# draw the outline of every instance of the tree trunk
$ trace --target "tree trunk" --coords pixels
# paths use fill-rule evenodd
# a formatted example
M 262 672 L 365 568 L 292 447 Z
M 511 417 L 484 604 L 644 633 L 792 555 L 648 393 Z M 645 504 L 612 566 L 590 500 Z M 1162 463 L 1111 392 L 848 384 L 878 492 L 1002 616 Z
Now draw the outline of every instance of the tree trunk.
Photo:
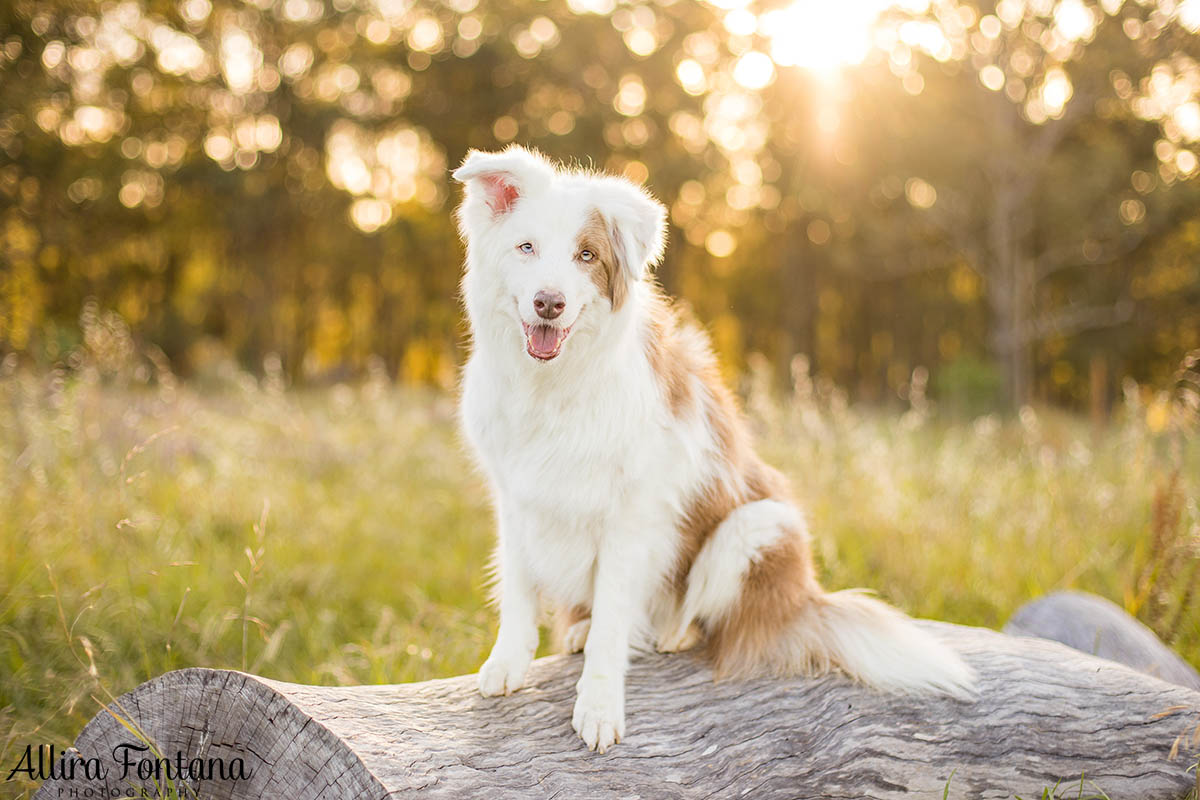
M 987 270 L 987 299 L 991 315 L 990 346 L 994 358 L 1002 370 L 1007 404 L 1014 410 L 1029 402 L 1032 386 L 1032 366 L 1026 329 L 1033 312 L 1035 298 L 1032 262 L 1023 251 L 1022 239 L 1027 232 L 1019 220 L 1021 198 L 1011 188 L 997 188 L 989 226 L 989 254 L 993 262 Z M 1018 182 L 1014 175 L 1011 182 Z
M 780 328 L 783 338 L 781 351 L 778 355 L 777 374 L 785 378 L 789 376 L 793 358 L 799 354 L 809 358 L 810 372 L 817 370 L 815 330 L 817 300 L 815 250 L 800 226 L 796 224 L 791 234 L 791 245 L 780 250 L 779 257 L 780 291 Z
M 529 687 L 509 697 L 481 698 L 471 676 L 399 686 L 317 687 L 283 683 L 237 672 L 197 669 L 168 673 L 130 692 L 113 710 L 130 716 L 167 757 L 222 759 L 227 768 L 241 757 L 249 776 L 238 780 L 204 779 L 193 784 L 204 800 L 224 798 L 559 797 L 908 798 L 978 798 L 1041 797 L 1043 789 L 1067 784 L 1114 798 L 1183 798 L 1196 783 L 1188 768 L 1196 763 L 1200 694 L 1052 642 L 939 623 L 921 623 L 963 653 L 981 677 L 977 702 L 889 696 L 853 684 L 841 676 L 714 683 L 708 668 L 691 655 L 649 655 L 636 660 L 628 681 L 627 738 L 603 756 L 588 752 L 570 728 L 570 718 L 581 657 L 551 657 L 534 662 Z M 49 780 L 36 799 L 83 796 L 86 790 L 124 791 L 150 782 L 122 778 L 111 757 L 113 747 L 134 737 L 105 712 L 86 727 L 76 744 L 83 757 L 97 757 L 111 768 L 107 780 Z
M 1094 428 L 1099 429 L 1103 427 L 1109 418 L 1108 371 L 1107 359 L 1103 352 L 1094 352 L 1089 361 L 1089 417 Z

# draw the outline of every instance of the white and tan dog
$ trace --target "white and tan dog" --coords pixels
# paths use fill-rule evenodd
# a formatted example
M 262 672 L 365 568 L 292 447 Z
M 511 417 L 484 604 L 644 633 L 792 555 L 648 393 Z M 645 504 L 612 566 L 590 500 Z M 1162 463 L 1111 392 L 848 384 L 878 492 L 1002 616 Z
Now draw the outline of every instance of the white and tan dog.
M 825 593 L 815 577 L 805 523 L 780 474 L 756 458 L 734 399 L 722 383 L 705 333 L 683 321 L 647 276 L 664 249 L 665 215 L 662 205 L 626 179 L 558 168 L 535 152 L 514 146 L 500 153 L 471 152 L 453 176 L 467 187 L 457 219 L 468 250 L 462 289 L 474 342 L 463 380 L 462 424 L 491 485 L 499 531 L 497 558 L 499 634 L 478 678 L 483 695 L 507 694 L 522 687 L 538 642 L 539 601 L 569 616 L 566 649 L 585 652 L 572 726 L 589 746 L 602 752 L 624 736 L 625 671 L 631 649 L 651 644 L 669 652 L 705 642 L 718 675 L 819 673 L 837 667 L 854 679 L 886 691 L 971 696 L 974 676 L 958 655 L 889 606 L 859 591 Z

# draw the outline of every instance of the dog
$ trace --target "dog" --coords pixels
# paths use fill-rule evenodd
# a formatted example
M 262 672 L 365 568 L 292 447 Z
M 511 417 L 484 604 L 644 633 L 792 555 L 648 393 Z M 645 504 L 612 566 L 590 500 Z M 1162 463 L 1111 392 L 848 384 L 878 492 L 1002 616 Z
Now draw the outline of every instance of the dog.
M 837 668 L 852 679 L 884 691 L 972 699 L 975 674 L 955 652 L 894 608 L 860 590 L 826 593 L 816 580 L 806 523 L 781 474 L 756 457 L 735 398 L 722 382 L 707 335 L 676 310 L 648 274 L 665 252 L 666 212 L 652 196 L 624 178 L 557 166 L 535 151 L 512 145 L 501 152 L 472 151 L 452 176 L 466 187 L 456 220 L 467 249 L 462 294 L 471 331 L 471 352 L 462 376 L 460 413 L 463 431 L 490 485 L 498 528 L 495 570 L 499 628 L 494 647 L 478 673 L 483 696 L 506 695 L 522 687 L 539 641 L 538 625 L 541 603 L 567 615 L 565 650 L 585 653 L 571 724 L 588 748 L 602 753 L 624 737 L 625 676 L 631 651 L 650 646 L 669 653 L 704 644 L 717 677 L 816 674 Z

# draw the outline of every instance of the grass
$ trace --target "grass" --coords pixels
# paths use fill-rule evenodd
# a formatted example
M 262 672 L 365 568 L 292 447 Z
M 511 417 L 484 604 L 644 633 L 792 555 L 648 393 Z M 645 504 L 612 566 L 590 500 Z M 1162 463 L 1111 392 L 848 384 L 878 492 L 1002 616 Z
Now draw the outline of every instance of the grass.
M 1085 789 L 1086 776 L 1081 775 L 1078 786 L 1071 786 L 1060 792 L 1061 780 L 1053 787 L 1045 787 L 1037 800 L 1112 800 L 1109 796 L 1089 781 L 1089 789 Z M 1014 795 L 1014 800 L 1026 800 L 1021 795 Z M 1074 790 L 1073 795 L 1070 790 Z
M 486 655 L 495 622 L 485 605 L 485 570 L 493 532 L 485 485 L 471 468 L 455 432 L 453 398 L 437 392 L 400 389 L 379 378 L 317 391 L 287 391 L 276 373 L 259 381 L 226 365 L 186 385 L 154 366 L 154 358 L 126 355 L 110 363 L 97 346 L 69 372 L 36 375 L 0 367 L 0 765 L 32 741 L 67 746 L 106 699 L 164 671 L 189 666 L 237 668 L 300 683 L 367 683 L 416 681 L 474 671 Z M 766 456 L 790 475 L 811 519 L 825 584 L 831 587 L 870 586 L 914 615 L 999 628 L 1022 602 L 1068 586 L 1099 593 L 1143 615 L 1192 663 L 1200 663 L 1200 617 L 1195 604 L 1200 452 L 1185 413 L 1161 414 L 1163 401 L 1131 390 L 1115 421 L 1102 431 L 1064 414 L 1025 411 L 1017 420 L 940 421 L 920 404 L 901 415 L 860 411 L 806 384 L 786 399 L 751 390 L 748 404 Z

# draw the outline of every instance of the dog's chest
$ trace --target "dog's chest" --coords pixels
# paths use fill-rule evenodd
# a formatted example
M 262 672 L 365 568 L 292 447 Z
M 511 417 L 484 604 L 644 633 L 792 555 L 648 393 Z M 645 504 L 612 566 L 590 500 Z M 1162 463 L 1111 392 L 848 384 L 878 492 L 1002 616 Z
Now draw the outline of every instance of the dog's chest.
M 595 558 L 606 543 L 649 560 L 652 574 L 668 569 L 675 553 L 675 524 L 685 487 L 694 482 L 695 459 L 666 426 L 655 388 L 639 386 L 631 369 L 617 380 L 593 382 L 559 394 L 518 388 L 487 370 L 486 365 L 469 364 L 464 383 L 462 423 L 498 496 L 505 536 L 518 537 L 534 579 L 545 596 L 565 605 L 590 604 Z
M 560 515 L 566 513 L 584 516 L 605 512 L 643 472 L 639 449 L 652 434 L 644 414 L 638 415 L 627 398 L 614 391 L 548 394 L 505 392 L 481 381 L 473 387 L 469 382 L 464 396 L 466 432 L 504 495 L 506 504 L 517 502 L 522 508 Z

